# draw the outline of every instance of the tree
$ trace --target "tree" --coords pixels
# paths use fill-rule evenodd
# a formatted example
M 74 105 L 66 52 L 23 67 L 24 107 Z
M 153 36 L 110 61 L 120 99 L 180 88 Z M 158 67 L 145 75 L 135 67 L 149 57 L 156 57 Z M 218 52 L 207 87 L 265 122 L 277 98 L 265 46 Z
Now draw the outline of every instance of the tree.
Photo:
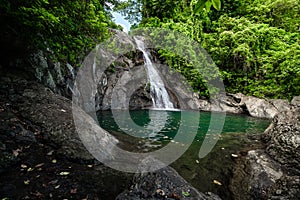
M 114 3 L 117 1 L 88 0 L 90 1 L 78 0 L 70 1 L 50 0 L 22 0 L 18 1 L 4 0 L 0 5 L 1 15 L 1 35 L 7 35 L 24 42 L 26 47 L 30 47 L 31 50 L 41 49 L 49 52 L 55 55 L 54 57 L 60 61 L 69 62 L 74 65 L 79 65 L 82 59 L 89 50 L 94 47 L 96 43 L 101 41 L 109 36 L 108 27 L 118 28 L 112 21 L 109 13 L 105 10 L 106 2 Z

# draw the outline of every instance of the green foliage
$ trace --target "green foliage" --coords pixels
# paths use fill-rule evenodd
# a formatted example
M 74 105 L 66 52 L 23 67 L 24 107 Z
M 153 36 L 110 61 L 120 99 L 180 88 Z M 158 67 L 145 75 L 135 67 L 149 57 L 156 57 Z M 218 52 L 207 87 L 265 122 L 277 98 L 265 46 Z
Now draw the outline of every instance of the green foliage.
M 212 5 L 216 10 L 220 11 L 221 7 L 221 1 L 219 0 L 198 0 L 197 4 L 195 5 L 194 12 L 197 13 L 201 12 L 205 7 L 205 10 L 209 12 Z
M 205 34 L 206 39 L 204 45 L 209 51 L 217 65 L 223 70 L 223 76 L 226 87 L 229 92 L 241 92 L 259 97 L 280 98 L 290 98 L 300 93 L 299 71 L 300 57 L 300 39 L 299 34 L 287 32 L 285 30 L 273 27 L 267 24 L 254 23 L 245 17 L 237 18 L 223 16 L 215 24 L 215 34 Z
M 300 24 L 300 0 L 255 0 L 257 1 L 249 0 L 241 1 L 240 13 L 249 19 L 254 21 L 258 23 L 265 23 L 271 26 L 281 28 L 287 31 L 292 32 L 298 32 Z
M 299 0 L 222 0 L 222 6 L 221 1 L 207 0 L 199 0 L 185 1 L 138 0 L 139 4 L 138 8 L 141 12 L 139 27 L 160 27 L 178 31 L 202 44 L 204 48 L 208 51 L 219 68 L 228 92 L 242 92 L 248 95 L 271 98 L 286 98 L 290 99 L 294 96 L 300 94 L 300 40 L 299 28 L 300 24 L 300 5 Z M 185 76 L 190 85 L 203 96 L 207 96 L 206 83 L 201 75 L 195 68 L 194 64 L 191 59 L 183 58 L 179 57 L 174 50 L 168 51 L 159 49 L 158 51 L 162 59 L 172 67 Z M 211 5 L 219 11 L 210 10 Z M 187 44 L 184 48 L 189 49 L 192 47 Z M 127 7 L 129 10 L 134 8 Z M 205 8 L 206 12 L 202 12 Z
M 12 30 L 33 49 L 49 49 L 57 59 L 75 64 L 79 64 L 87 51 L 94 47 L 95 43 L 99 42 L 108 37 L 109 35 L 108 27 L 117 27 L 112 22 L 108 14 L 104 9 L 104 2 L 97 0 L 84 1 L 80 0 L 71 1 L 49 0 L 26 0 L 15 1 L 5 0 L 0 4 L 5 20 L 12 22 L 10 24 L 5 26 L 3 31 L 10 32 Z
M 159 27 L 177 31 L 199 43 L 208 51 L 219 68 L 228 92 L 242 92 L 248 95 L 273 98 L 286 98 L 290 99 L 294 96 L 300 94 L 300 36 L 299 32 L 300 20 L 300 5 L 299 0 L 175 0 L 130 0 L 120 2 L 116 0 L 105 1 L 99 0 L 91 0 L 87 1 L 79 0 L 69 1 L 51 0 L 22 0 L 16 1 L 4 0 L 0 5 L 1 17 L 1 32 L 10 35 L 16 35 L 34 49 L 48 49 L 50 54 L 62 61 L 70 62 L 74 65 L 80 63 L 86 53 L 97 43 L 110 36 L 109 28 L 121 28 L 112 23 L 110 14 L 105 9 L 105 2 L 115 5 L 114 9 L 122 12 L 133 23 L 135 28 L 144 27 Z M 194 66 L 206 63 L 197 63 L 202 55 L 192 54 L 182 57 L 177 55 L 184 55 L 183 51 L 192 49 L 193 45 L 183 40 L 178 40 L 180 48 L 172 49 L 158 49 L 161 58 L 173 68 L 184 75 L 193 88 L 203 96 L 209 96 L 206 87 L 207 81 L 214 80 L 214 76 L 204 77 L 204 74 L 214 74 L 215 72 L 207 70 L 200 73 Z M 177 37 L 170 35 L 166 42 L 170 42 Z M 212 5 L 216 10 L 210 10 Z

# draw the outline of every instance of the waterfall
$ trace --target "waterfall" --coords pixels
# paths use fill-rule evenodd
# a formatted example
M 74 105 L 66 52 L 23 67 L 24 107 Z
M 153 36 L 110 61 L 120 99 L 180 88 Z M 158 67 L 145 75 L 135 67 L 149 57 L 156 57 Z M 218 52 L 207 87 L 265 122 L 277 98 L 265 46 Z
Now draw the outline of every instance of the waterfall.
M 164 109 L 172 109 L 174 108 L 173 104 L 170 100 L 169 96 L 159 72 L 156 67 L 152 62 L 150 58 L 151 57 L 150 53 L 146 51 L 144 43 L 142 38 L 140 37 L 134 37 L 137 47 L 143 54 L 146 69 L 149 83 L 150 83 L 150 93 L 152 100 L 153 104 L 153 108 Z

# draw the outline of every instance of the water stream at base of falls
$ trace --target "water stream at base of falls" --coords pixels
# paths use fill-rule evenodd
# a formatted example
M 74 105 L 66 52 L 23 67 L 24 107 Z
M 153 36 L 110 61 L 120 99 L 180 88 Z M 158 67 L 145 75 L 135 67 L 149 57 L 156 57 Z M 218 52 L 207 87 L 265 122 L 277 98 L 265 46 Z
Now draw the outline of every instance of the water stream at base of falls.
M 148 80 L 150 84 L 150 95 L 152 99 L 154 109 L 174 109 L 174 106 L 170 99 L 169 95 L 166 89 L 163 81 L 158 70 L 155 65 L 151 60 L 150 57 L 151 57 L 150 53 L 146 50 L 144 42 L 142 37 L 134 37 L 137 47 L 143 54 L 146 69 L 147 73 Z

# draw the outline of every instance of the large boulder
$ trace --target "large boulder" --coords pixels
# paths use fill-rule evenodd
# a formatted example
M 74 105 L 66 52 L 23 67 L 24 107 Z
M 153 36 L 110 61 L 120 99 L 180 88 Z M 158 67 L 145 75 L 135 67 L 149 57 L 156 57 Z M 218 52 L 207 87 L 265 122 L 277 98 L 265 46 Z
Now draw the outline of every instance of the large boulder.
M 290 106 L 288 101 L 279 99 L 275 100 L 274 99 L 268 100 L 264 99 L 260 99 L 256 97 L 250 97 L 244 97 L 243 101 L 247 110 L 247 111 L 251 116 L 256 117 L 263 118 L 267 118 L 271 119 L 275 117 L 274 116 L 281 112 L 290 110 Z
M 272 158 L 266 154 L 263 150 L 251 150 L 245 158 L 241 158 L 237 160 L 236 166 L 233 170 L 233 177 L 231 180 L 230 187 L 229 187 L 235 199 L 268 199 L 269 195 L 273 192 L 276 187 L 276 183 L 282 176 L 283 178 L 283 173 L 279 164 L 272 160 Z
M 1 102 L 4 104 L 12 105 L 15 111 L 18 115 L 21 118 L 28 121 L 39 129 L 38 132 L 40 133 L 39 138 L 53 145 L 59 152 L 65 156 L 76 159 L 84 159 L 88 160 L 93 158 L 89 152 L 86 149 L 78 135 L 73 119 L 72 110 L 72 102 L 68 99 L 59 95 L 55 94 L 49 89 L 35 82 L 29 82 L 25 80 L 14 77 L 15 78 L 6 78 L 1 80 L 1 95 Z M 102 130 L 96 123 L 93 118 L 77 107 L 75 105 L 73 108 L 83 121 L 81 128 L 85 128 L 87 136 L 91 135 L 99 135 Z M 102 136 L 98 141 L 100 145 L 96 148 L 102 148 L 103 154 L 109 156 L 112 145 L 118 143 L 118 140 L 109 134 L 107 133 L 102 135 Z M 33 135 L 31 140 L 35 140 L 35 136 Z
M 277 162 L 263 150 L 251 150 L 245 158 L 241 158 L 237 159 L 237 163 L 233 170 L 233 177 L 230 184 L 230 189 L 233 195 L 234 199 L 248 200 L 249 199 L 283 199 L 287 200 L 292 199 L 298 199 L 300 192 L 300 176 L 292 173 L 283 168 L 281 164 Z
M 240 104 L 241 100 L 241 97 L 237 94 L 238 95 L 227 93 L 225 94 L 220 94 L 218 98 L 214 99 L 207 100 L 203 99 L 199 99 L 196 101 L 200 110 L 206 111 L 223 112 L 227 112 L 231 113 L 240 114 L 244 113 L 244 111 L 242 105 Z
M 238 114 L 247 114 L 254 117 L 271 119 L 275 117 L 279 113 L 284 111 L 288 111 L 292 108 L 288 100 L 276 99 L 263 99 L 251 96 L 247 96 L 240 93 L 234 94 L 227 93 L 225 94 L 219 94 L 219 98 L 211 100 L 200 99 L 196 100 L 199 109 L 205 111 L 209 111 L 226 112 Z

